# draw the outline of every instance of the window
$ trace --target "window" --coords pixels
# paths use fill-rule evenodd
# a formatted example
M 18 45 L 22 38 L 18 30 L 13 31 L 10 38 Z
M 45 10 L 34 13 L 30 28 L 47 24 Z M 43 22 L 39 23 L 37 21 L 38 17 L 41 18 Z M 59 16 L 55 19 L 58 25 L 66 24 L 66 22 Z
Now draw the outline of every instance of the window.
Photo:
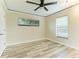
M 18 21 L 18 25 L 21 26 L 39 26 L 40 22 L 39 24 L 39 20 L 27 19 L 23 18 L 19 18 Z
M 64 38 L 68 38 L 68 16 L 64 16 L 62 17 L 56 18 L 56 36 L 59 37 Z

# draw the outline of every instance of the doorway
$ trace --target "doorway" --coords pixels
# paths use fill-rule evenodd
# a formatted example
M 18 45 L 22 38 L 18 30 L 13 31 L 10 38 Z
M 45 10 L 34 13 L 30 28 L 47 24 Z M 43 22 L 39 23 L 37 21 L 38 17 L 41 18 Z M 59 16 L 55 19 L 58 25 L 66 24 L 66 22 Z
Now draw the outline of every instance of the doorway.
M 0 4 L 0 57 L 3 52 L 6 46 L 6 32 L 5 19 L 5 13 L 2 6 Z

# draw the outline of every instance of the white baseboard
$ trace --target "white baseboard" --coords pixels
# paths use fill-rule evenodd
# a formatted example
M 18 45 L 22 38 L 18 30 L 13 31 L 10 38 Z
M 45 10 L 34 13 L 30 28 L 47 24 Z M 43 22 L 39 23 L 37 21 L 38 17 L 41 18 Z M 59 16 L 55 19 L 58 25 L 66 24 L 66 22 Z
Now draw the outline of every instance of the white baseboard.
M 42 38 L 38 39 L 32 40 L 25 42 L 21 42 L 17 43 L 7 44 L 7 46 L 11 46 L 20 44 L 27 43 L 28 43 L 36 41 L 44 40 L 46 38 Z

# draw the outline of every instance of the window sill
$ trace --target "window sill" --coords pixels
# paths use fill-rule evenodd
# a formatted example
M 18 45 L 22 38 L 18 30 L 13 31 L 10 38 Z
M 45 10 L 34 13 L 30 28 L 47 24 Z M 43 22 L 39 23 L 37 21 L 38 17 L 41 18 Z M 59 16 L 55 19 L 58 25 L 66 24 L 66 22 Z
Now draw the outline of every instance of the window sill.
M 68 39 L 68 37 L 67 37 L 55 36 L 58 38 Z

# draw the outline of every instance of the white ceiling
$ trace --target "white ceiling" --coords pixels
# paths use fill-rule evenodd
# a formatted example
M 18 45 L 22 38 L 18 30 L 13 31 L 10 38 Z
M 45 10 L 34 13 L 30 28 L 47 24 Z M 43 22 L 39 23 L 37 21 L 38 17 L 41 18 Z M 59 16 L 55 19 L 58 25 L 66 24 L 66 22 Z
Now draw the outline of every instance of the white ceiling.
M 26 13 L 38 15 L 43 16 L 47 16 L 61 10 L 66 8 L 72 5 L 79 3 L 79 0 L 45 0 L 45 3 L 51 2 L 58 1 L 58 3 L 54 5 L 45 6 L 50 10 L 48 11 L 46 11 L 42 8 L 41 8 L 36 11 L 33 10 L 39 6 L 37 5 L 35 5 L 26 3 L 27 0 L 9 0 L 5 0 L 6 5 L 9 10 L 17 11 Z M 37 2 L 35 3 L 40 3 L 40 0 L 28 0 L 28 1 Z

